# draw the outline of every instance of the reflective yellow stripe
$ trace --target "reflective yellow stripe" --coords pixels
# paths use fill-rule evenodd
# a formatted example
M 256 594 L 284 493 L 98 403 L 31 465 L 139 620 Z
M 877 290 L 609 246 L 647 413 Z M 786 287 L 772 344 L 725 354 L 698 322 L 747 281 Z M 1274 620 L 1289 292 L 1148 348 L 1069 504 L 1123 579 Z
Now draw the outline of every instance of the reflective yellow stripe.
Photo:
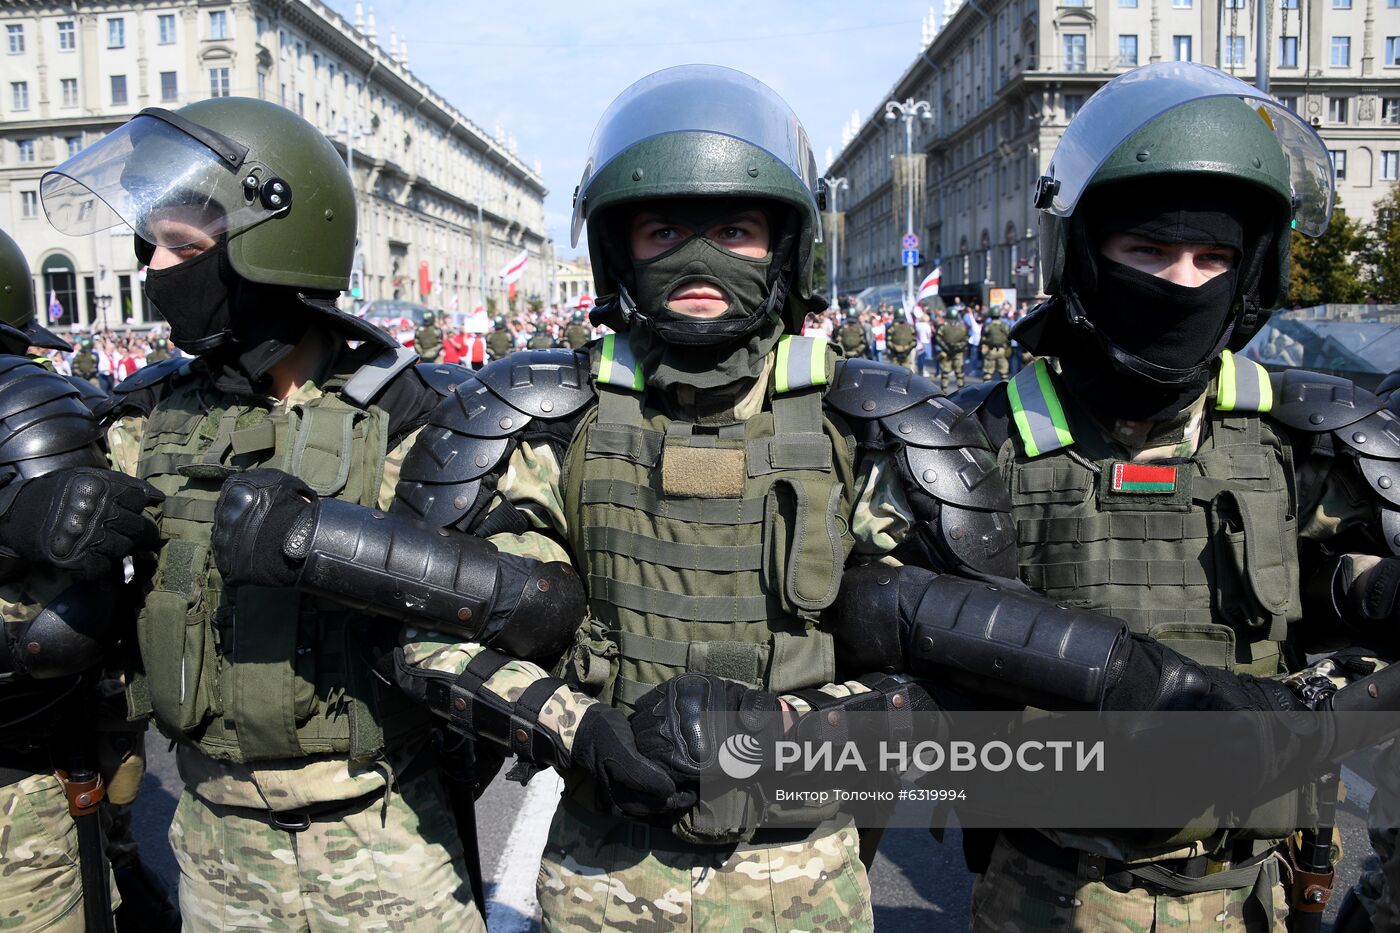
M 827 340 L 823 337 L 814 337 L 812 341 L 810 367 L 811 380 L 812 386 L 819 386 L 827 384 L 827 378 L 825 370 L 826 362 L 826 352 Z
M 1224 350 L 1221 357 L 1218 378 L 1216 409 L 1228 411 L 1234 409 L 1236 401 L 1236 370 L 1233 355 L 1229 350 Z
M 1034 458 L 1040 455 L 1039 449 L 1035 442 L 1020 396 L 1016 379 L 1008 380 L 1008 398 L 1011 408 L 1014 421 L 1028 456 Z
M 633 361 L 629 370 L 627 360 L 616 361 L 616 334 L 606 334 L 603 339 L 599 365 L 598 382 L 605 384 L 626 386 L 637 392 L 643 391 L 644 382 L 640 368 Z M 630 356 L 630 353 L 624 353 L 624 357 Z
M 791 340 L 790 336 L 785 335 L 779 339 L 777 354 L 775 377 L 775 392 L 780 394 L 788 391 L 789 387 L 788 374 Z
M 1021 437 L 1028 456 L 1033 458 L 1049 452 L 1073 445 L 1074 441 L 1045 360 L 1034 360 L 1029 370 L 1024 370 L 1008 383 L 1008 399 L 1012 407 L 1013 420 Z

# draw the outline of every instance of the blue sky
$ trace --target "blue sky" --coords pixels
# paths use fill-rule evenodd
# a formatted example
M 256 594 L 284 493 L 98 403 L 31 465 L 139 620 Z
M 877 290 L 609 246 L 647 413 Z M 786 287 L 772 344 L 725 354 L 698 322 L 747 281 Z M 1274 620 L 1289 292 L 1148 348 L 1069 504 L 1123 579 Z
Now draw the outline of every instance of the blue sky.
M 387 49 L 391 26 L 407 41 L 410 69 L 489 132 L 498 124 L 515 135 L 525 164 L 540 160 L 549 192 L 545 206 L 550 229 L 562 256 L 575 254 L 568 246 L 569 200 L 581 171 L 593 127 L 610 100 L 636 79 L 667 66 L 696 62 L 720 64 L 746 71 L 771 86 L 792 105 L 810 134 L 821 170 L 827 148 L 839 153 L 842 127 L 856 109 L 866 119 L 917 54 L 921 24 L 930 0 L 700 0 L 693 2 L 550 0 L 376 0 L 373 4 L 380 44 Z M 330 6 L 353 22 L 354 0 L 328 0 Z

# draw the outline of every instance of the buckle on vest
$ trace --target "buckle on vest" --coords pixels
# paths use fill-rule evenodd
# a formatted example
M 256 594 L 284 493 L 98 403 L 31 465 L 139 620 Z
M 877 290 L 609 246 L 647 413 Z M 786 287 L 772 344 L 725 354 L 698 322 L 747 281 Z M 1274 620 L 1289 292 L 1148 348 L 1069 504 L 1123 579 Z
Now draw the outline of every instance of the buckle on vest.
M 271 825 L 276 828 L 287 832 L 298 833 L 309 829 L 312 819 L 308 813 L 296 811 L 278 811 L 268 810 L 268 815 Z

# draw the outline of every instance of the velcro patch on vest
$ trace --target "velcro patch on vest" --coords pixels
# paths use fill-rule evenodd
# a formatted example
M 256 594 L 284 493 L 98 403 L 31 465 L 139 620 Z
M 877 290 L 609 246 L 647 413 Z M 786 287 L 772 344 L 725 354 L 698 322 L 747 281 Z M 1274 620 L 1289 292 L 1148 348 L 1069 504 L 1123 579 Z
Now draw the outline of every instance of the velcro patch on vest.
M 1176 490 L 1177 467 L 1120 462 L 1113 465 L 1111 476 L 1111 490 L 1118 493 L 1151 495 L 1170 494 Z
M 744 449 L 698 448 L 676 445 L 666 445 L 662 458 L 662 485 L 664 495 L 693 498 L 738 498 L 742 496 L 747 474 Z

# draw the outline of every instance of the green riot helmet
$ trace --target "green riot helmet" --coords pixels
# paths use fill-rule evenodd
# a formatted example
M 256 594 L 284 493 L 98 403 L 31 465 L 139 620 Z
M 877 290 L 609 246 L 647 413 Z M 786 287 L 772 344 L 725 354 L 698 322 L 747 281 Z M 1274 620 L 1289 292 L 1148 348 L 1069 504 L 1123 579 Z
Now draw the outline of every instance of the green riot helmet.
M 853 307 L 847 310 L 846 321 L 849 324 L 859 324 L 859 312 Z
M 623 331 L 638 321 L 669 343 L 701 345 L 725 344 L 757 331 L 769 318 L 781 315 L 787 330 L 799 334 L 808 311 L 821 311 L 826 301 L 812 287 L 813 245 L 820 240 L 818 175 L 808 136 L 790 107 L 770 88 L 744 73 L 713 65 L 686 65 L 658 71 L 627 88 L 605 111 L 592 137 L 582 177 L 573 199 L 572 242 L 576 247 L 585 223 L 594 279 L 601 297 L 595 317 Z M 638 295 L 638 269 L 631 257 L 629 222 L 637 207 L 644 202 L 694 203 L 705 198 L 761 202 L 770 217 L 770 258 L 758 273 L 732 261 L 733 254 L 697 234 L 662 256 L 695 251 L 695 265 L 677 271 L 676 281 L 701 280 L 719 286 L 731 304 L 721 317 L 704 322 L 666 311 L 667 284 L 656 298 L 645 285 Z
M 63 233 L 82 235 L 124 224 L 136 233 L 138 257 L 148 263 L 155 246 L 176 249 L 209 240 L 217 240 L 229 268 L 224 283 L 233 276 L 256 285 L 285 287 L 303 305 L 330 318 L 350 337 L 385 344 L 386 335 L 366 322 L 335 308 L 335 295 L 349 286 L 357 224 L 352 182 L 342 159 L 324 135 L 300 116 L 271 102 L 233 97 L 204 100 L 173 111 L 147 107 L 122 126 L 44 175 L 40 192 L 49 221 Z M 200 339 L 199 353 L 217 341 Z M 181 346 L 173 319 L 171 340 Z
M 5 231 L 0 231 L 0 351 L 21 355 L 31 346 L 66 351 L 72 351 L 71 345 L 39 324 L 34 311 L 34 295 L 31 274 L 26 260 L 17 243 Z
M 548 326 L 545 322 L 540 322 L 535 325 L 534 330 L 536 335 L 548 335 Z
M 506 325 L 505 318 L 499 316 L 494 319 L 493 325 L 495 329 L 504 329 Z
M 901 308 L 896 308 L 893 312 L 893 321 L 896 323 L 904 323 L 906 319 L 905 311 Z
M 1116 367 L 1160 387 L 1200 383 L 1223 348 L 1241 348 L 1286 297 L 1291 229 L 1316 237 L 1326 230 L 1333 202 L 1333 178 L 1327 149 L 1310 125 L 1266 94 L 1217 70 L 1193 63 L 1162 61 L 1125 73 L 1104 86 L 1083 106 L 1066 131 L 1036 189 L 1036 206 L 1040 209 L 1044 290 L 1057 298 L 1018 325 L 1018 338 L 1039 352 L 1054 352 L 1036 342 L 1057 308 L 1063 308 L 1071 323 L 1091 335 Z M 1223 294 L 1222 326 L 1205 331 L 1192 347 L 1183 340 L 1176 357 L 1157 360 L 1115 337 L 1103 323 L 1094 321 L 1093 304 L 1109 305 L 1107 268 L 1115 267 L 1098 254 L 1099 244 L 1108 233 L 1158 230 L 1149 238 L 1182 242 L 1213 242 L 1238 247 L 1231 294 Z M 1142 347 L 1164 347 L 1163 335 L 1142 330 L 1138 336 Z M 1167 337 L 1178 338 L 1189 326 L 1180 323 Z M 1153 204 L 1160 205 L 1159 215 L 1148 221 Z M 1215 287 L 1209 282 L 1188 292 Z
M 584 320 L 584 313 L 580 310 L 575 310 L 572 315 L 572 322 L 575 324 L 582 324 Z
M 435 322 L 435 316 L 433 312 L 429 311 L 422 314 L 422 326 L 432 326 Z

